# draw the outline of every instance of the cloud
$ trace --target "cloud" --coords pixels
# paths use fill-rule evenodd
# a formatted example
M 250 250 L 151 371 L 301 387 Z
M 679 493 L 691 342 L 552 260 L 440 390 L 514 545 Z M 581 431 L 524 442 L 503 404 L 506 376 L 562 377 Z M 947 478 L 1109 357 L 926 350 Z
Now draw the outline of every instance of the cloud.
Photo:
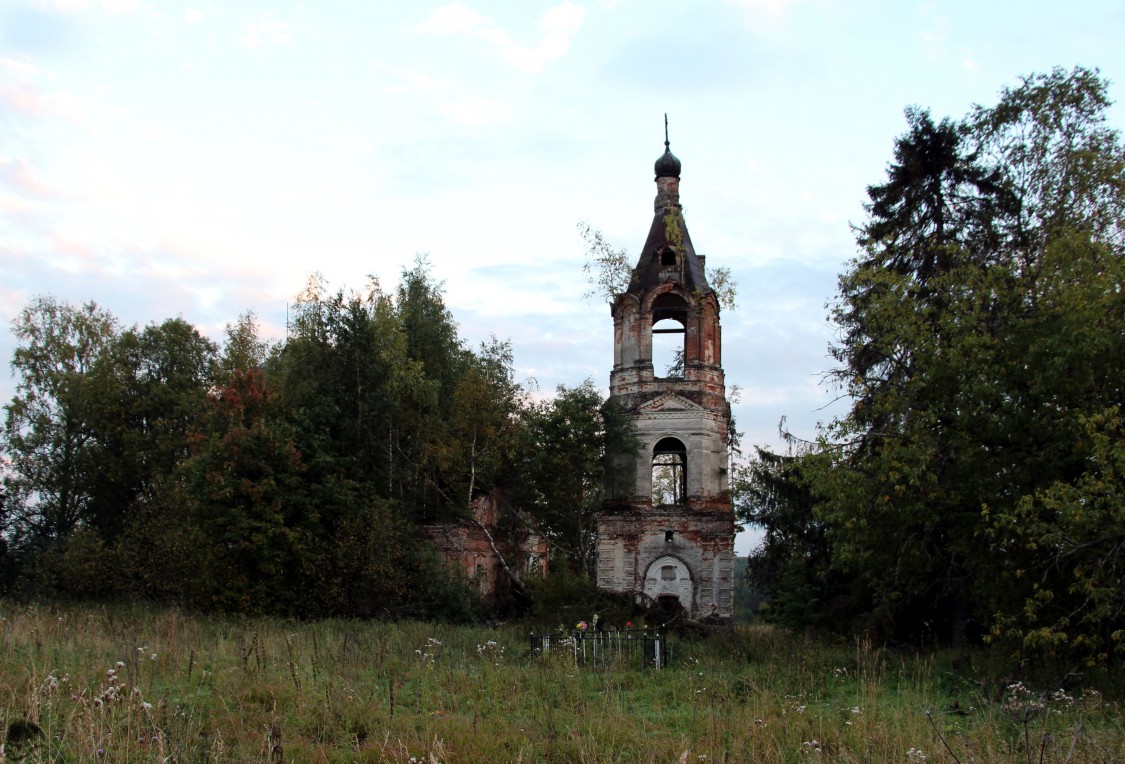
M 456 124 L 466 126 L 478 126 L 494 124 L 508 120 L 513 112 L 507 101 L 478 95 L 467 91 L 467 86 L 453 79 L 434 77 L 413 67 L 394 67 L 379 63 L 378 67 L 393 81 L 383 89 L 389 95 L 408 98 L 420 98 L 427 104 L 429 109 Z
M 394 79 L 395 83 L 386 87 L 384 92 L 394 95 L 409 94 L 432 91 L 439 85 L 439 81 L 432 76 L 412 66 L 393 66 L 380 62 L 375 64 L 376 68 L 381 72 Z
M 469 126 L 478 126 L 490 124 L 506 120 L 511 114 L 511 107 L 505 101 L 479 96 L 466 96 L 442 102 L 439 108 L 442 114 L 459 124 Z
M 280 45 L 287 44 L 292 38 L 292 28 L 290 24 L 276 19 L 269 13 L 264 13 L 254 21 L 247 25 L 242 34 L 238 39 L 239 44 L 255 50 L 265 44 L 273 44 Z
M 38 179 L 29 164 L 21 158 L 0 157 L 0 183 L 10 187 L 24 195 L 39 199 L 48 199 L 57 197 L 56 191 Z
M 438 36 L 452 36 L 467 37 L 484 43 L 498 55 L 524 72 L 535 73 L 547 63 L 565 56 L 570 46 L 570 41 L 582 26 L 587 12 L 583 7 L 570 2 L 564 2 L 549 9 L 540 20 L 541 37 L 535 45 L 523 45 L 513 39 L 509 33 L 498 26 L 495 21 L 473 10 L 458 0 L 454 3 L 432 10 L 416 29 L 423 33 Z
M 83 12 L 91 9 L 105 13 L 118 15 L 138 12 L 143 6 L 142 0 L 51 0 L 49 6 L 57 10 L 67 12 Z
M 16 78 L 22 81 L 30 80 L 39 74 L 39 69 L 28 61 L 18 59 L 9 57 L 0 57 L 0 73 L 7 77 L 11 77 Z
M 794 4 L 796 0 L 729 0 L 733 5 L 753 11 L 761 11 L 776 15 L 780 15 L 788 7 Z
M 493 21 L 467 7 L 464 3 L 454 2 L 453 4 L 437 8 L 431 11 L 419 26 L 419 30 L 431 34 L 442 36 L 462 34 L 469 35 L 485 33 L 495 29 Z
M 79 46 L 81 38 L 76 21 L 61 13 L 32 8 L 22 8 L 17 6 L 0 12 L 0 45 L 8 52 L 19 52 L 31 55 L 53 55 L 72 51 Z
M 780 20 L 791 6 L 795 5 L 798 0 L 728 0 L 728 4 L 740 9 L 754 21 L 775 21 Z
M 539 18 L 540 38 L 532 45 L 525 45 L 515 40 L 491 18 L 476 11 L 461 1 L 431 10 L 414 29 L 419 33 L 436 37 L 465 39 L 513 65 L 519 72 L 536 73 L 548 62 L 566 56 L 573 36 L 581 26 L 586 14 L 585 9 L 570 2 L 564 2 L 551 8 Z M 393 79 L 384 92 L 397 96 L 421 96 L 425 111 L 436 114 L 457 125 L 471 127 L 495 124 L 508 121 L 512 114 L 512 107 L 507 99 L 494 93 L 475 92 L 476 79 L 471 83 L 464 83 L 455 78 L 433 76 L 415 67 L 376 65 Z
M 572 3 L 565 2 L 547 11 L 540 24 L 545 34 L 534 50 L 516 49 L 513 54 L 517 62 L 530 71 L 536 70 L 548 61 L 563 57 L 569 49 L 571 39 L 580 29 L 585 18 L 585 9 Z
M 122 242 L 106 247 L 58 234 L 35 244 L 31 250 L 2 248 L 0 260 L 0 316 L 11 317 L 33 296 L 47 291 L 62 299 L 75 303 L 93 299 L 118 315 L 126 323 L 146 323 L 181 314 L 207 334 L 216 335 L 225 323 L 235 320 L 238 314 L 250 307 L 276 325 L 284 314 L 283 301 L 278 299 L 284 277 L 276 274 L 265 276 L 252 266 L 229 262 L 219 263 L 205 253 L 173 243 L 146 248 Z
M 67 92 L 48 93 L 39 87 L 36 81 L 41 75 L 41 71 L 29 63 L 11 58 L 0 58 L 0 113 L 7 112 L 27 117 L 44 118 L 60 118 L 82 124 L 84 108 L 78 98 Z
M 919 47 L 929 59 L 937 60 L 946 57 L 950 36 L 950 26 L 947 18 L 941 14 L 935 4 L 926 4 L 918 9 L 918 15 L 929 27 L 918 36 Z

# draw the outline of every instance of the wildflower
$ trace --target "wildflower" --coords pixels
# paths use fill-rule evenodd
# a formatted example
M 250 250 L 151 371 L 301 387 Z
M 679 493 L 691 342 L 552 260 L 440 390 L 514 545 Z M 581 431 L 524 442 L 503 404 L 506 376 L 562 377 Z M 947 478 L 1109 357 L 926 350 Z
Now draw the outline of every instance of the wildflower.
M 911 747 L 906 752 L 907 761 L 911 764 L 923 764 L 927 759 L 923 751 L 922 750 Z
M 478 657 L 487 658 L 495 663 L 498 659 L 504 655 L 504 648 L 495 641 L 490 640 L 485 643 L 477 645 L 477 649 Z
M 1036 695 L 1020 681 L 1008 686 L 1008 693 L 1002 706 L 1003 710 L 1024 722 L 1028 721 L 1046 706 L 1044 695 Z
M 851 708 L 850 713 L 853 715 L 858 715 L 862 713 L 862 709 L 860 707 L 856 706 Z
M 1063 690 L 1060 689 L 1050 694 L 1050 699 L 1053 701 L 1059 702 L 1068 707 L 1072 707 L 1074 705 L 1075 701 L 1074 697 L 1070 695 Z

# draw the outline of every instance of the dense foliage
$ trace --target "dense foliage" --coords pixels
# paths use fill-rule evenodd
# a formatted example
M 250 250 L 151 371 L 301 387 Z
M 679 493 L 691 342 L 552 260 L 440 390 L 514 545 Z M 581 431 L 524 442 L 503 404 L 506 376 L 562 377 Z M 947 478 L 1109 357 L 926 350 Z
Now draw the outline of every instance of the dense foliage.
M 1119 135 L 1106 125 L 1107 83 L 1094 72 L 1079 68 L 1026 77 L 991 107 L 976 107 L 963 120 L 935 122 L 925 110 L 907 109 L 908 132 L 897 139 L 885 182 L 868 188 L 867 220 L 855 229 L 861 252 L 841 277 L 831 317 L 838 329 L 833 378 L 852 403 L 848 413 L 826 426 L 815 444 L 784 455 L 762 453 L 741 493 L 744 519 L 765 526 L 767 541 L 749 568 L 771 597 L 767 612 L 786 623 L 869 630 L 897 639 L 983 639 L 1005 642 L 1019 655 L 1048 654 L 1099 663 L 1125 655 L 1125 520 L 1122 423 L 1125 400 L 1125 157 Z
M 104 598 L 131 596 L 207 609 L 281 614 L 370 616 L 388 614 L 464 617 L 474 610 L 472 589 L 440 565 L 420 530 L 425 523 L 465 521 L 476 498 L 498 489 L 506 497 L 503 528 L 531 527 L 552 544 L 557 565 L 586 569 L 592 556 L 590 518 L 601 497 L 603 453 L 608 437 L 620 437 L 620 423 L 602 410 L 602 397 L 591 384 L 560 390 L 555 400 L 536 402 L 513 379 L 511 347 L 495 339 L 474 350 L 466 347 L 424 260 L 419 260 L 389 293 L 373 282 L 364 293 L 331 291 L 315 276 L 299 298 L 288 339 L 274 347 L 261 340 L 249 313 L 229 325 L 221 348 L 182 319 L 123 329 L 108 311 L 92 303 L 76 307 L 45 296 L 33 300 L 12 324 L 20 344 L 12 361 L 17 394 L 5 408 L 0 544 L 3 585 L 10 594 Z

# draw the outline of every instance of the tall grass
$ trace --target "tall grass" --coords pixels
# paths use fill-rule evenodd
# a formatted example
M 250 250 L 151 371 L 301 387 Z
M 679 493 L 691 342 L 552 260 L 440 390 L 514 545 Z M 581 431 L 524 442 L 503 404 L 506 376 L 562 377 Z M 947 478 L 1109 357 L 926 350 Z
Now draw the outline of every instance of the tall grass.
M 522 629 L 342 621 L 304 622 L 195 616 L 167 610 L 114 607 L 22 607 L 0 604 L 0 721 L 7 732 L 5 760 L 85 762 L 694 762 L 928 761 L 1095 762 L 1125 761 L 1124 717 L 1118 703 L 1081 686 L 1065 689 L 986 680 L 972 654 L 892 652 L 867 643 L 828 643 L 770 628 L 750 627 L 698 642 L 677 641 L 668 670 L 586 670 L 560 654 L 533 661 Z

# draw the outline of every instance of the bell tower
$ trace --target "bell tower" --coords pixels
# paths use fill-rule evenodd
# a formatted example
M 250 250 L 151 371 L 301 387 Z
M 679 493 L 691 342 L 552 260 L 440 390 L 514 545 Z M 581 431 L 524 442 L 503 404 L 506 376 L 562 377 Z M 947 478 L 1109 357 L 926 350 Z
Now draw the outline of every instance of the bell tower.
M 682 606 L 691 618 L 730 621 L 733 606 L 734 516 L 728 487 L 730 407 L 725 395 L 718 299 L 706 280 L 704 256 L 696 254 L 686 227 L 679 199 L 681 163 L 670 151 L 666 126 L 665 152 L 655 163 L 656 187 L 653 222 L 627 289 L 611 306 L 614 325 L 614 361 L 610 381 L 610 403 L 617 406 L 632 424 L 639 446 L 636 452 L 611 455 L 609 474 L 625 478 L 607 480 L 605 505 L 597 523 L 597 582 L 599 589 L 648 597 L 661 604 Z M 670 338 L 673 352 L 667 368 L 654 367 L 654 346 L 667 346 Z

